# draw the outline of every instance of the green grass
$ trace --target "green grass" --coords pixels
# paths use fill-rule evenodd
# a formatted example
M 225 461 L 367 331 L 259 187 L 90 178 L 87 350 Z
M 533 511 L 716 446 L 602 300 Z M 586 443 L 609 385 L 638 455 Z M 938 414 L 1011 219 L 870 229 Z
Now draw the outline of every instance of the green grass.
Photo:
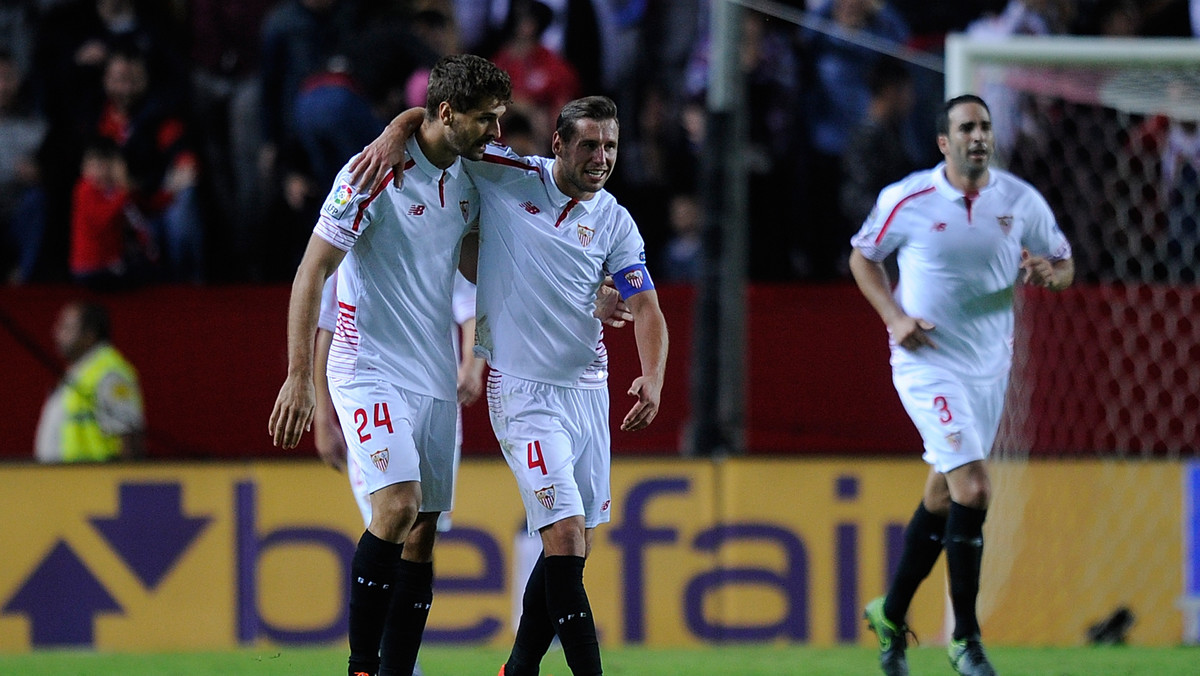
M 0 674 L 15 676 L 47 674 L 65 676 L 340 676 L 345 673 L 344 649 L 284 647 L 207 653 L 131 655 L 68 651 L 45 651 L 19 655 L 0 655 Z M 605 673 L 609 676 L 844 676 L 877 674 L 875 651 L 863 648 L 817 648 L 761 646 L 732 646 L 682 650 L 630 648 L 604 650 Z M 1004 676 L 1181 676 L 1200 673 L 1200 648 L 1145 648 L 1123 647 L 1083 648 L 995 648 L 988 649 L 998 672 Z M 508 653 L 502 649 L 429 647 L 422 650 L 421 662 L 427 676 L 493 676 Z M 913 675 L 952 675 L 943 650 L 934 646 L 910 649 L 910 664 Z M 571 676 L 559 651 L 548 655 L 540 672 L 545 676 Z

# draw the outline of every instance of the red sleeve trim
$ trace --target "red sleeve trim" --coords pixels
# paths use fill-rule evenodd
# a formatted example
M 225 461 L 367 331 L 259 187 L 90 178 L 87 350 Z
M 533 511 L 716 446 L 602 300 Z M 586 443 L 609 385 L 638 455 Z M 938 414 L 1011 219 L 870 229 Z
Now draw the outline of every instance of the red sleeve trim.
M 900 209 L 908 202 L 922 195 L 926 194 L 935 190 L 936 186 L 931 186 L 903 198 L 893 208 L 889 214 L 884 224 L 874 241 L 874 245 L 879 245 L 893 220 Z

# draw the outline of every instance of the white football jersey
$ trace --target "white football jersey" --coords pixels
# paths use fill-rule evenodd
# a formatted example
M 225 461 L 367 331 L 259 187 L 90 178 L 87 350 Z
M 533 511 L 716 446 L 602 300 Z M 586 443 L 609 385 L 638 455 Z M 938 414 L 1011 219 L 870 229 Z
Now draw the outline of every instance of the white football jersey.
M 851 242 L 867 259 L 879 262 L 898 249 L 899 282 L 895 290 L 898 303 L 909 316 L 926 319 L 936 326 L 930 335 L 938 349 L 922 348 L 912 351 L 892 345 L 892 363 L 905 360 L 937 365 L 960 375 L 985 378 L 1006 375 L 1011 365 L 1013 326 L 1013 295 L 1023 248 L 1054 261 L 1071 258 L 1071 248 L 1043 197 L 1028 183 L 1003 170 L 991 168 L 989 183 L 975 195 L 965 195 L 950 185 L 944 174 L 944 163 L 930 170 L 917 172 L 882 190 L 873 211 Z
M 332 382 L 350 379 L 384 380 L 404 389 L 449 401 L 455 401 L 457 364 L 450 336 L 453 329 L 452 292 L 463 237 L 478 221 L 479 197 L 460 160 L 443 171 L 426 160 L 414 136 L 407 144 L 403 186 L 399 191 L 392 184 L 391 172 L 368 194 L 356 192 L 350 182 L 348 166 L 343 168 L 324 204 L 314 232 L 348 254 L 337 270 L 338 314 L 327 374 Z
M 602 341 L 602 323 L 592 316 L 596 292 L 604 275 L 645 263 L 644 242 L 632 218 L 610 193 L 601 189 L 591 200 L 580 202 L 569 198 L 556 187 L 552 174 L 554 158 L 520 157 L 504 146 L 491 145 L 482 161 L 465 163 L 483 199 L 480 221 L 480 250 L 477 298 L 477 351 L 496 371 L 528 380 L 569 387 L 602 387 L 608 378 L 607 353 Z

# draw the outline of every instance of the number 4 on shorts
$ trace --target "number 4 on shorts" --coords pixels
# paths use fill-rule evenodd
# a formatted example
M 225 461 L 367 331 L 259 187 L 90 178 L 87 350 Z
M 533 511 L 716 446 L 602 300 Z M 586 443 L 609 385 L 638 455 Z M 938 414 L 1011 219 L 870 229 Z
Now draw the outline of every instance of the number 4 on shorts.
M 540 441 L 536 440 L 527 444 L 528 462 L 528 466 L 531 470 L 539 467 L 543 476 L 548 474 L 544 459 L 540 445 Z

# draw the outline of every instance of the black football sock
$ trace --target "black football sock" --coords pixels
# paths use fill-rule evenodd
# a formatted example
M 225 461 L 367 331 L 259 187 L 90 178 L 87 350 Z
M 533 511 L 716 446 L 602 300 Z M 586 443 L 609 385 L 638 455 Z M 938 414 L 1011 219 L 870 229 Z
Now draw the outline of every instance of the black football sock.
M 379 676 L 412 676 L 426 622 L 433 599 L 432 583 L 433 579 L 432 562 L 421 563 L 403 560 L 399 564 L 399 572 L 397 576 L 381 644 L 381 659 Z
M 349 598 L 349 638 L 350 652 L 348 673 L 352 676 L 359 673 L 365 673 L 373 676 L 378 672 L 380 646 L 403 546 L 380 539 L 366 530 L 358 543 L 351 565 L 351 582 Z
M 906 625 L 906 616 L 912 599 L 921 583 L 929 575 L 943 548 L 943 540 L 946 527 L 946 518 L 928 511 L 922 502 L 914 513 L 905 532 L 904 548 L 884 603 L 884 616 L 898 625 Z
M 546 556 L 545 563 L 547 608 L 551 622 L 561 642 L 566 660 L 574 676 L 598 676 L 602 674 L 599 646 L 593 617 L 583 582 L 584 558 L 577 556 Z
M 945 547 L 949 577 L 950 595 L 955 617 L 954 639 L 962 639 L 977 636 L 980 632 L 976 611 L 976 602 L 979 586 L 983 546 L 982 527 L 988 511 L 968 507 L 952 502 L 947 522 Z
M 546 653 L 555 635 L 554 627 L 551 623 L 548 613 L 544 554 L 540 554 L 528 578 L 523 596 L 522 611 L 513 647 L 505 667 L 505 676 L 538 676 L 541 660 Z

